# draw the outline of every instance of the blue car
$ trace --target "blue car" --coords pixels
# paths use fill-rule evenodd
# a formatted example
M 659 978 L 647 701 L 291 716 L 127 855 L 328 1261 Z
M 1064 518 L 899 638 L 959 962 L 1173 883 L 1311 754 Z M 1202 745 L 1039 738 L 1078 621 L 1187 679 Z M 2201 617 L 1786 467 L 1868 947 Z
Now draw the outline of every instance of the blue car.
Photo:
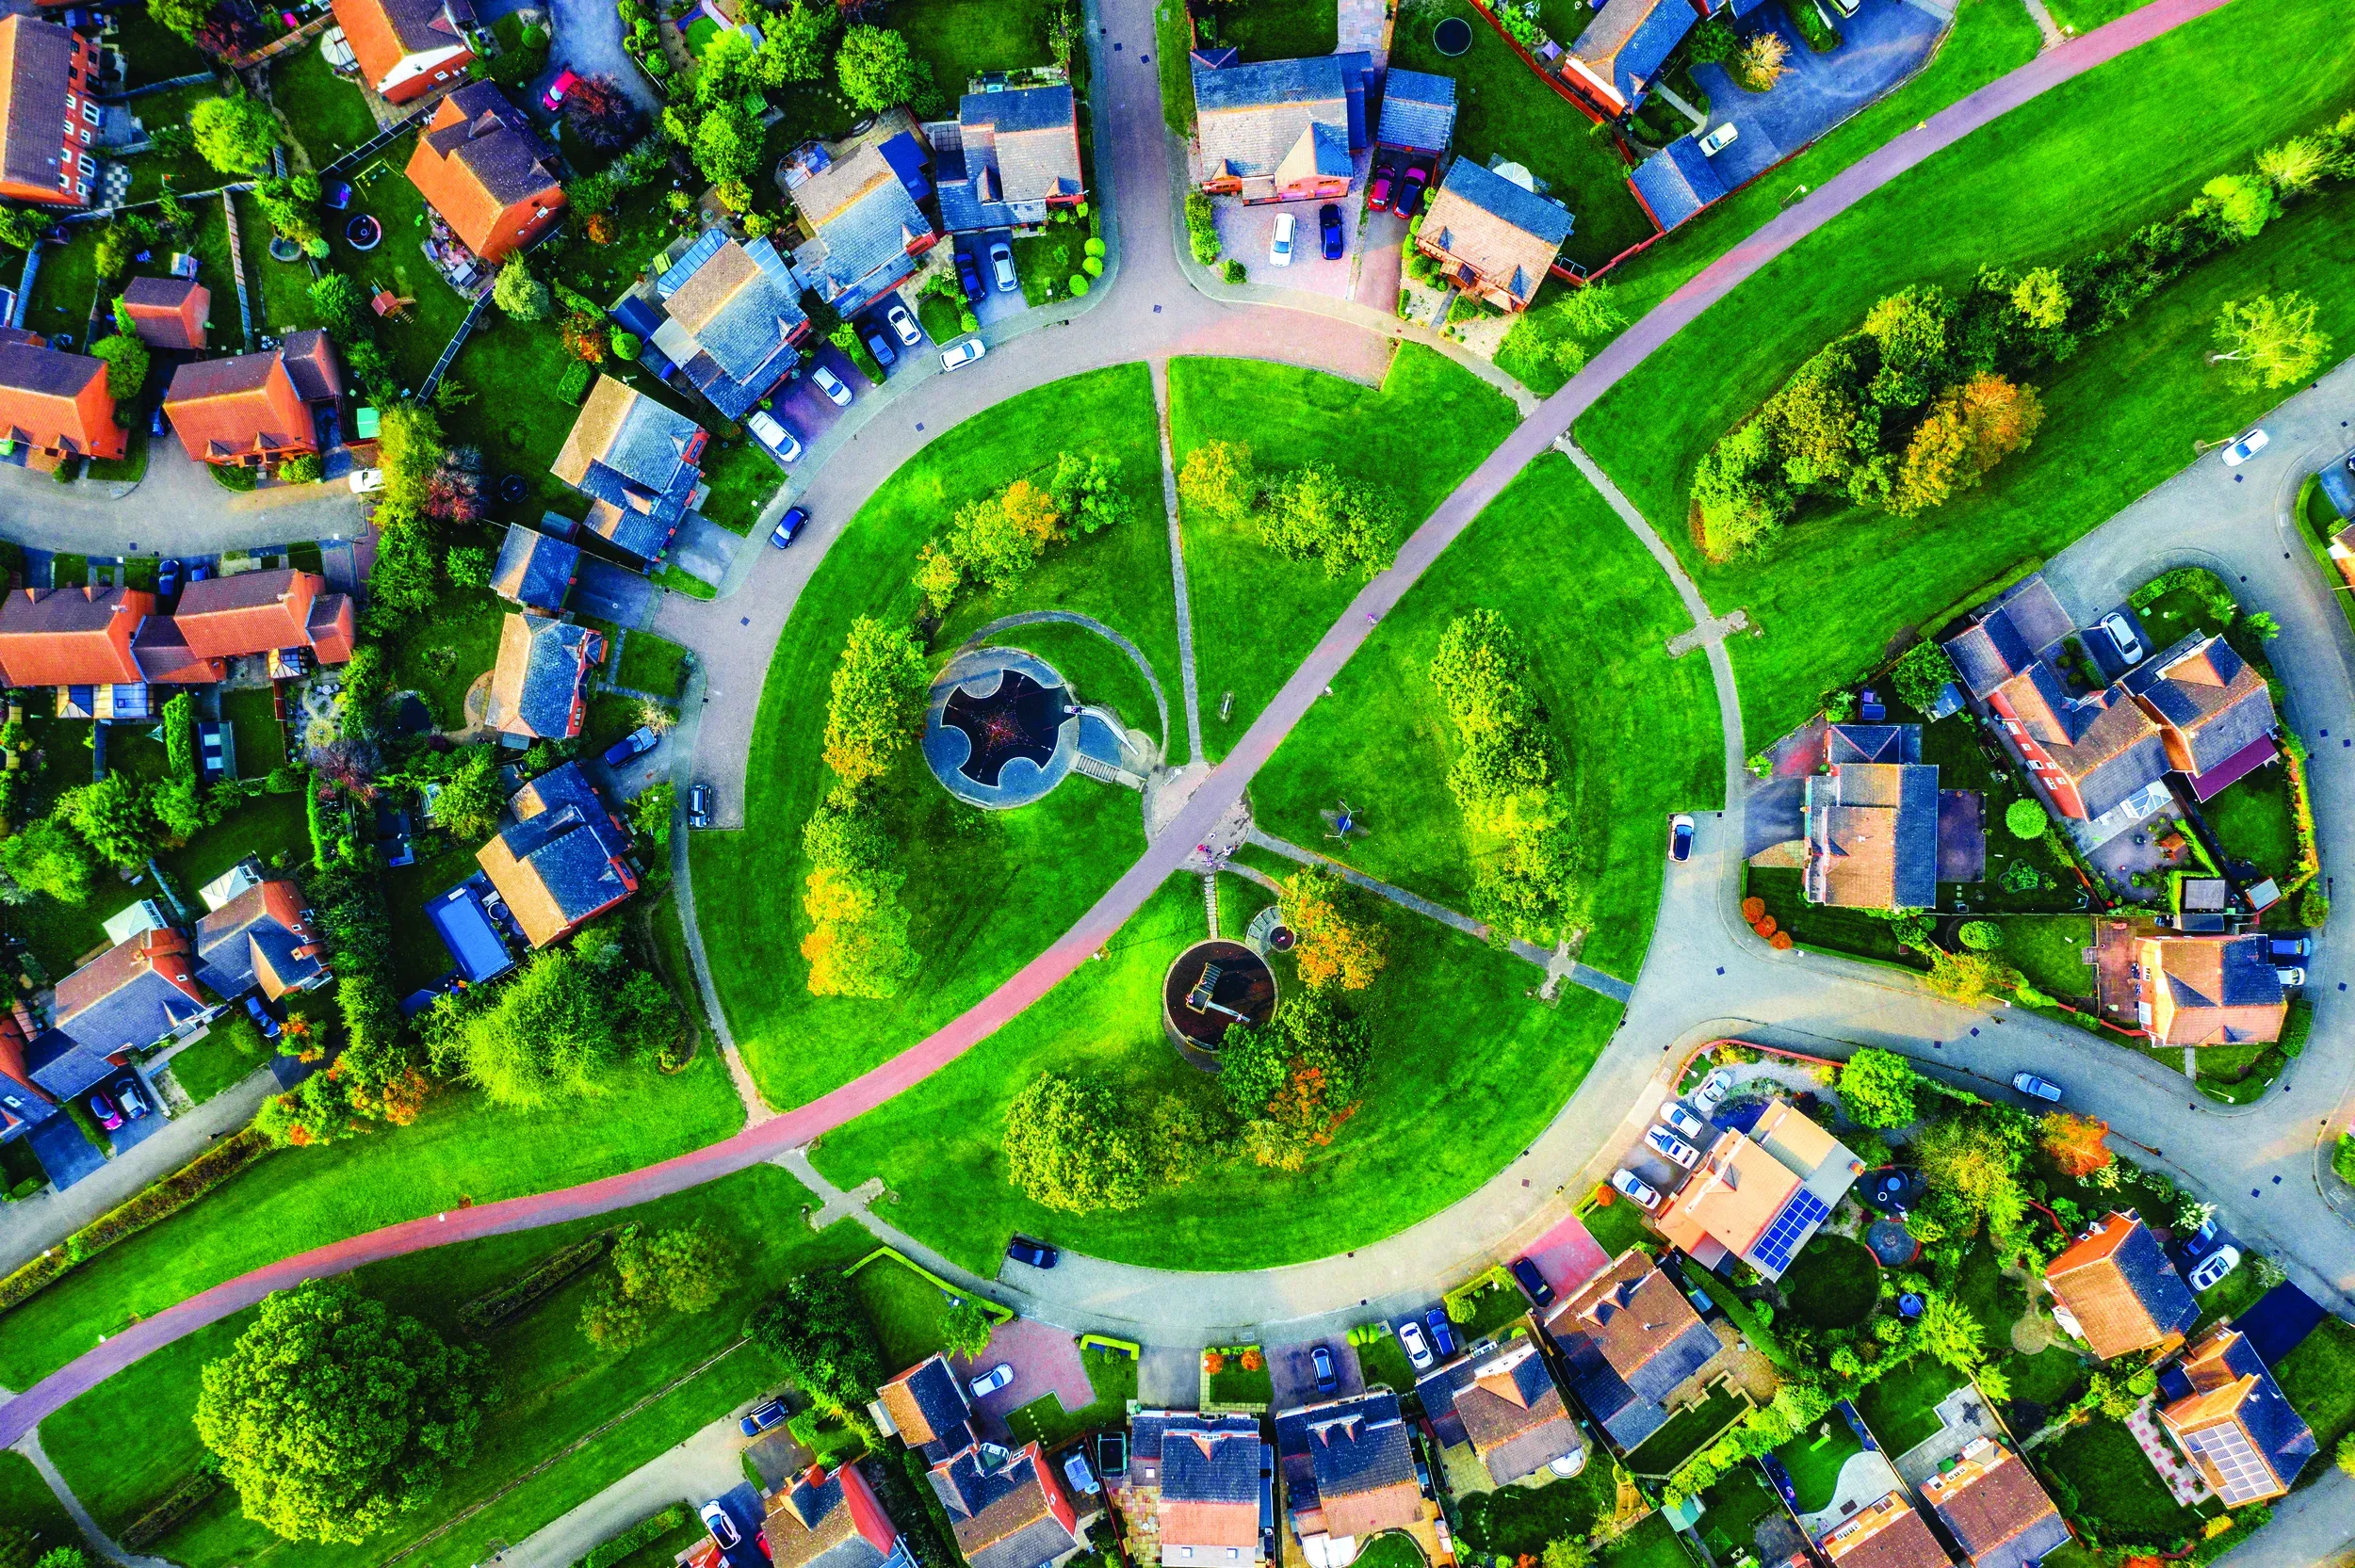
M 797 505 L 788 509 L 772 532 L 771 542 L 773 547 L 782 549 L 789 546 L 808 522 L 810 515 L 806 509 Z
M 604 754 L 604 760 L 608 766 L 619 766 L 654 749 L 660 739 L 653 728 L 642 726 L 608 748 Z
M 1434 1307 L 1427 1312 L 1424 1318 L 1436 1352 L 1442 1361 L 1451 1358 L 1456 1353 L 1458 1347 L 1450 1319 L 1443 1308 Z
M 266 1040 L 277 1040 L 282 1032 L 282 1025 L 267 1009 L 259 994 L 252 994 L 245 998 L 245 1009 Z
M 782 1400 L 772 1398 L 758 1406 L 739 1419 L 739 1430 L 745 1437 L 757 1437 L 764 1431 L 787 1420 L 789 1414 Z

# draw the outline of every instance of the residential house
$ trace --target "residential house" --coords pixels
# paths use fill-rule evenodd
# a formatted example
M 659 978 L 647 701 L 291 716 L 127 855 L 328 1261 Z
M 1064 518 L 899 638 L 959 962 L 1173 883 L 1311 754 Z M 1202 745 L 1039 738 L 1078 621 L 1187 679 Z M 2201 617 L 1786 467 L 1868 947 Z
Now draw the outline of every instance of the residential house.
M 1468 157 L 1456 157 L 1424 217 L 1416 240 L 1418 249 L 1439 263 L 1442 277 L 1454 287 L 1508 312 L 1524 310 L 1535 297 L 1574 224 L 1567 209 L 1511 178 L 1489 170 Z
M 2038 662 L 2006 682 L 1985 700 L 1995 726 L 2051 807 L 2064 818 L 2086 822 L 2143 816 L 2165 802 L 2164 777 L 2169 767 L 2162 731 L 2147 711 L 2118 686 L 2080 698 L 2071 696 L 2059 672 L 2048 662 Z
M 1661 232 L 1671 232 L 1728 193 L 1709 156 L 1701 152 L 1695 136 L 1681 137 L 1641 163 L 1629 176 L 1629 184 L 1639 203 Z
M 772 1568 L 916 1568 L 915 1554 L 855 1461 L 828 1473 L 822 1466 L 812 1465 L 767 1498 L 762 1538 Z
M 1783 1100 L 1774 1100 L 1746 1135 L 1728 1130 L 1712 1143 L 1697 1166 L 1663 1204 L 1655 1222 L 1668 1239 L 1705 1268 L 1716 1269 L 1729 1258 L 1739 1258 L 1771 1280 L 1778 1279 L 1842 1200 L 1863 1167 L 1852 1153 Z
M 2073 630 L 2072 621 L 2039 573 L 2022 581 L 1988 606 L 1973 613 L 1965 626 L 1941 644 L 1972 695 L 1984 701 L 2013 678 L 2026 671 L 2059 645 Z
M 2344 581 L 2351 588 L 2355 588 L 2355 523 L 2350 523 L 2332 533 L 2329 541 L 2328 555 Z M 2355 477 L 2340 466 L 2323 470 L 2331 487 L 2347 495 L 2347 504 L 2339 508 L 2342 516 L 2355 515 Z
M 2285 1495 L 2317 1449 L 2316 1437 L 2283 1395 L 2265 1363 L 2244 1334 L 2228 1325 L 2218 1325 L 2160 1376 L 2158 1420 L 2228 1508 Z
M 1435 156 L 1445 154 L 1450 145 L 1456 113 L 1456 84 L 1453 77 L 1391 67 L 1384 76 L 1374 143 L 1377 148 Z
M 788 194 L 814 236 L 793 251 L 794 273 L 840 315 L 848 316 L 912 275 L 916 261 L 940 237 L 918 202 L 933 191 L 922 171 L 928 157 L 912 121 L 902 114 L 889 117 L 856 141 L 829 147 L 814 143 L 804 147 L 780 173 Z
M 1207 1568 L 1216 1564 L 1263 1562 L 1260 1511 L 1262 1459 L 1273 1451 L 1262 1440 L 1258 1419 L 1244 1414 L 1142 1410 L 1130 1419 L 1129 1468 L 1121 1494 L 1122 1513 L 1130 1527 L 1132 1552 L 1155 1555 L 1164 1568 Z
M 2008 1447 L 1985 1435 L 1973 1440 L 1946 1467 L 1924 1481 L 1922 1492 L 1937 1518 L 1961 1548 L 1973 1568 L 2032 1568 L 2071 1540 L 2068 1527 L 2025 1461 Z
M 115 402 L 107 387 L 106 363 L 93 357 L 55 349 L 35 337 L 0 343 L 0 432 L 13 449 L 22 447 L 26 466 L 52 471 L 73 458 L 122 459 L 127 450 L 128 433 L 116 420 Z
M 1077 204 L 1085 195 L 1074 95 L 1067 83 L 966 93 L 961 100 L 957 121 L 926 127 L 935 156 L 937 195 L 944 228 L 952 234 L 1044 223 L 1053 207 Z
M 1075 1557 L 1085 1545 L 1080 1516 L 1060 1475 L 1046 1461 L 1035 1440 L 999 1461 L 977 1444 L 934 1465 L 930 1472 L 931 1484 L 948 1514 L 959 1551 L 969 1568 L 1039 1568 Z
M 331 443 L 340 419 L 344 385 L 333 345 L 323 331 L 290 331 L 276 348 L 224 359 L 189 362 L 175 368 L 165 394 L 164 411 L 191 460 L 219 465 L 258 467 L 299 455 L 319 453 Z
M 1312 1568 L 1346 1568 L 1368 1540 L 1386 1530 L 1412 1530 L 1427 1522 L 1430 1507 L 1417 1479 L 1412 1446 L 1394 1391 L 1378 1390 L 1277 1414 L 1275 1424 L 1278 1456 L 1290 1522 Z
M 1938 769 L 1916 763 L 1841 762 L 1800 782 L 1800 808 L 1807 825 L 1807 865 L 1799 888 L 1811 904 L 1831 904 L 1852 909 L 1935 909 L 1938 904 Z
M 137 655 L 138 632 L 155 612 L 155 595 L 141 590 L 73 586 L 47 590 L 29 588 L 9 590 L 0 601 L 0 685 L 18 687 L 126 685 L 141 687 L 149 679 Z
M 1335 199 L 1348 194 L 1354 179 L 1356 154 L 1369 144 L 1364 100 L 1372 59 L 1364 52 L 1242 64 L 1232 49 L 1195 52 L 1190 58 L 1196 105 L 1200 188 L 1210 194 L 1238 194 L 1244 202 Z
M 524 785 L 509 800 L 510 820 L 477 852 L 479 862 L 534 948 L 546 947 L 625 899 L 639 888 L 639 874 L 628 859 L 629 834 L 576 763 L 567 762 Z
M 1559 68 L 1561 78 L 1597 118 L 1607 121 L 1632 113 L 1641 105 L 1668 59 L 1706 10 L 1697 0 L 1607 0 L 1564 56 Z
M 2128 671 L 2119 682 L 2158 726 L 2170 769 L 2184 775 L 2196 798 L 2204 803 L 2228 785 L 2280 755 L 2272 736 L 2277 724 L 2267 682 L 2219 637 L 2190 633 L 2164 652 Z
M 1670 1420 L 1669 1402 L 1686 1402 L 1724 1347 L 1687 1299 L 1681 1285 L 1643 1251 L 1632 1247 L 1584 1285 L 1554 1303 L 1544 1326 L 1567 1370 L 1571 1393 L 1622 1453 L 1635 1448 Z
M 199 988 L 189 938 L 178 929 L 149 929 L 113 947 L 73 971 L 56 986 L 54 1003 L 54 1029 L 92 1056 L 106 1057 L 148 1046 L 188 1028 L 216 1010 Z
M 2055 1299 L 2055 1320 L 2103 1360 L 2179 1343 L 2199 1317 L 2199 1304 L 2148 1227 L 2131 1211 L 2109 1213 L 2045 1265 L 2045 1284 Z
M 580 549 L 576 545 L 519 523 L 509 525 L 492 574 L 491 589 L 500 597 L 522 607 L 552 615 L 561 609 L 573 585 L 577 582 Z
M 526 739 L 569 739 L 578 735 L 585 716 L 585 688 L 591 671 L 603 660 L 607 644 L 602 634 L 590 627 L 528 612 L 511 612 L 504 617 L 497 658 L 489 689 L 482 721 L 489 727 Z
M 1418 1381 L 1417 1395 L 1443 1449 L 1468 1445 L 1493 1486 L 1506 1486 L 1542 1473 L 1563 1477 L 1575 1476 L 1586 1463 L 1586 1447 L 1535 1338 L 1525 1333 L 1488 1354 L 1462 1356 Z
M 46 206 L 76 208 L 88 206 L 100 170 L 90 149 L 106 114 L 94 96 L 100 73 L 98 40 L 52 22 L 22 13 L 0 18 L 0 121 L 8 130 L 0 139 L 0 196 Z
M 225 659 L 266 653 L 276 656 L 305 650 L 322 665 L 343 664 L 350 660 L 356 631 L 354 605 L 349 594 L 326 592 L 326 580 L 318 574 L 292 568 L 213 577 L 185 586 L 172 620 L 192 656 L 203 659 Z M 301 674 L 300 656 L 284 662 L 288 675 Z
M 469 38 L 479 26 L 470 0 L 333 0 L 333 9 L 369 89 L 395 105 L 414 101 L 441 85 L 464 81 L 475 57 Z
M 707 231 L 653 286 L 665 315 L 652 336 L 655 347 L 693 383 L 698 391 L 728 420 L 739 421 L 779 384 L 800 359 L 795 346 L 809 336 L 810 323 L 800 303 L 801 283 L 766 236 L 742 244 L 719 230 Z
M 408 178 L 463 243 L 481 261 L 494 267 L 537 239 L 554 224 L 566 203 L 555 153 L 529 120 L 494 81 L 478 81 L 463 86 L 444 98 L 418 137 L 406 170 Z
M 613 378 L 600 374 L 550 469 L 556 477 L 593 499 L 585 523 L 590 531 L 638 561 L 650 563 L 662 558 L 702 486 L 700 463 L 709 434 L 692 421 Z
M 194 935 L 197 978 L 217 996 L 232 1003 L 256 988 L 271 1001 L 326 984 L 333 977 L 327 965 L 327 949 L 301 888 L 289 878 L 274 874 L 197 920 Z
M 129 321 L 138 338 L 152 349 L 195 351 L 206 348 L 211 298 L 209 290 L 191 278 L 141 276 L 133 278 L 124 286 L 118 299 L 121 315 Z
M 31 1067 L 27 1026 L 20 1024 L 13 1009 L 0 1009 L 0 1143 L 26 1134 L 30 1128 L 56 1114 L 57 1107 L 47 1092 L 35 1082 Z
M 2287 1014 L 2287 1002 L 2264 933 L 2251 931 L 2241 935 L 2153 933 L 2136 940 L 2137 1021 L 2153 1045 L 2200 1046 L 2278 1042 Z
M 1818 1544 L 1834 1568 L 1953 1568 L 1952 1559 L 1901 1490 L 1894 1490 L 1847 1516 L 1822 1536 Z
M 921 1453 L 929 1463 L 937 1464 L 973 1446 L 979 1438 L 966 1388 L 943 1355 L 936 1353 L 881 1385 L 874 1407 L 879 1413 L 878 1426 L 901 1438 L 907 1447 Z

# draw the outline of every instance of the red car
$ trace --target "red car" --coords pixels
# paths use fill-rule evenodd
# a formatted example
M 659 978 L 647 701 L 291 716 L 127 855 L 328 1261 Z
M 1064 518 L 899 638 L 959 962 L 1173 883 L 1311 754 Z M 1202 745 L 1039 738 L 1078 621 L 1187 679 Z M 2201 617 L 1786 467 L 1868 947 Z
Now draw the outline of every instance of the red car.
M 566 95 L 581 79 L 570 67 L 563 67 L 543 95 L 542 102 L 544 110 L 552 114 L 559 111 Z
M 1375 171 L 1369 190 L 1369 203 L 1372 209 L 1377 211 L 1389 210 L 1391 201 L 1392 182 L 1390 170 L 1381 169 Z

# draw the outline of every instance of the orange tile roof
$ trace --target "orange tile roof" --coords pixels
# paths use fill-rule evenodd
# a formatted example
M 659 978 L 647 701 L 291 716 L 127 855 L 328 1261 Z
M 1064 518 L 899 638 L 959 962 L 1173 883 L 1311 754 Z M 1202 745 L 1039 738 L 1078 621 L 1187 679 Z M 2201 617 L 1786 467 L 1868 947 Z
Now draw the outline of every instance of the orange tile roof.
M 1694 1172 L 1671 1197 L 1657 1222 L 1664 1235 L 1679 1248 L 1692 1253 L 1711 1239 L 1738 1256 L 1755 1245 L 1802 1185 L 1801 1179 L 1765 1149 L 1742 1133 L 1727 1131 L 1712 1144 Z
M 1830 1560 L 1840 1568 L 1952 1568 L 1952 1560 L 1920 1514 L 1909 1505 L 1902 1492 L 1892 1491 L 1827 1531 L 1820 1543 Z
M 134 632 L 155 610 L 153 593 L 122 588 L 103 590 L 77 587 L 53 590 L 10 590 L 0 602 L 0 679 L 9 686 L 136 684 L 145 679 L 131 649 Z
M 502 237 L 518 231 L 539 214 L 564 205 L 562 187 L 528 123 L 495 83 L 481 82 L 466 85 L 442 100 L 424 132 L 419 135 L 406 170 L 409 179 L 471 251 L 486 261 L 498 262 L 513 246 Z
M 210 304 L 210 291 L 191 279 L 142 276 L 128 281 L 119 298 L 120 310 L 132 323 L 138 338 L 152 348 L 181 350 L 204 348 Z
M 381 90 L 398 67 L 414 56 L 430 56 L 465 45 L 465 39 L 440 0 L 333 0 L 333 10 L 369 85 Z M 471 4 L 457 0 L 464 21 L 475 20 Z
M 115 405 L 106 384 L 106 365 L 96 358 L 19 341 L 0 343 L 0 435 L 48 452 L 118 458 L 127 449 L 127 433 L 115 420 Z
M 189 363 L 175 371 L 165 396 L 165 412 L 189 457 L 196 461 L 223 462 L 314 451 L 317 448 L 312 412 L 301 397 L 284 362 L 284 348 L 228 358 Z
M 326 588 L 324 578 L 306 572 L 285 569 L 213 578 L 186 586 L 173 618 L 191 653 L 199 658 L 223 658 L 309 646 L 312 605 Z
M 2154 1252 L 2158 1245 L 2136 1214 L 2112 1212 L 2045 1265 L 2046 1283 L 2078 1324 L 2094 1353 L 2106 1359 L 2162 1345 L 2170 1335 L 2159 1323 L 2120 1261 L 2121 1252 L 2147 1244 Z

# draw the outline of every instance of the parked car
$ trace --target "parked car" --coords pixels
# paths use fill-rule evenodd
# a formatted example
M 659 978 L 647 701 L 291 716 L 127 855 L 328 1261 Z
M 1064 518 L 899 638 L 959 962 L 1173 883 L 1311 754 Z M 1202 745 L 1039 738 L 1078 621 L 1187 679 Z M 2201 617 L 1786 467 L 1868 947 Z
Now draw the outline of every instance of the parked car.
M 1452 1358 L 1456 1352 L 1458 1345 L 1452 1324 L 1443 1307 L 1434 1307 L 1427 1311 L 1423 1320 L 1430 1333 L 1431 1342 L 1441 1359 Z
M 864 334 L 865 343 L 880 367 L 887 371 L 896 362 L 898 356 L 885 334 L 879 331 L 870 331 Z
M 1344 248 L 1344 231 L 1342 214 L 1339 204 L 1325 203 L 1320 208 L 1319 220 L 1322 255 L 1326 260 L 1338 260 L 1342 256 Z
M 384 483 L 383 475 L 381 468 L 357 468 L 352 471 L 348 480 L 352 493 L 368 493 L 382 490 Z M 192 576 L 191 580 L 203 580 Z
M 1688 814 L 1678 814 L 1672 817 L 1669 857 L 1672 862 L 1681 864 L 1688 861 L 1696 831 L 1695 819 Z
M 1011 1259 L 1036 1269 L 1047 1269 L 1054 1268 L 1059 1260 L 1058 1249 L 1016 1234 L 1010 1242 L 1005 1254 Z
M 2225 448 L 2222 457 L 2223 464 L 2228 467 L 2237 467 L 2250 460 L 2268 445 L 2269 437 L 2263 428 L 2252 428 Z
M 1657 1205 L 1661 1198 L 1658 1191 L 1628 1170 L 1622 1168 L 1614 1172 L 1610 1179 L 1612 1188 L 1639 1206 L 1648 1210 Z
M 787 1420 L 790 1413 L 781 1399 L 771 1398 L 759 1405 L 739 1419 L 739 1430 L 745 1437 L 757 1437 L 762 1432 Z
M 791 431 L 766 411 L 755 410 L 747 414 L 745 424 L 755 438 L 773 452 L 781 462 L 790 463 L 799 460 L 804 452 L 803 445 Z
M 1291 212 L 1285 212 L 1275 215 L 1269 256 L 1271 266 L 1288 267 L 1291 262 L 1296 218 Z
M 2289 960 L 2305 960 L 2312 957 L 2313 944 L 2310 934 L 2273 933 L 2268 940 L 2269 957 L 2275 961 Z
M 849 386 L 822 364 L 814 364 L 810 373 L 810 380 L 836 406 L 848 407 L 853 400 L 853 393 Z
M 554 113 L 559 111 L 567 94 L 582 79 L 569 66 L 560 69 L 541 99 L 544 111 Z
M 2275 972 L 2279 982 L 2284 989 L 2300 988 L 2306 983 L 2306 969 L 2300 964 L 2276 965 Z
M 1510 1267 L 1510 1271 L 1535 1304 L 1541 1307 L 1549 1303 L 1553 1296 L 1553 1289 L 1532 1261 L 1525 1256 L 1514 1260 Z
M 604 760 L 608 766 L 619 766 L 649 752 L 658 743 L 659 736 L 651 726 L 642 726 L 608 748 L 604 753 Z
M 994 283 L 998 292 L 1010 294 L 1019 291 L 1018 278 L 1008 241 L 999 240 L 992 243 L 988 254 Z
M 1704 1116 L 1713 1114 L 1730 1091 L 1736 1081 L 1734 1073 L 1729 1068 L 1720 1067 L 1709 1073 L 1689 1098 Z
M 152 1108 L 136 1077 L 127 1074 L 114 1083 L 115 1097 L 128 1117 L 135 1120 L 145 1116 Z
M 954 253 L 955 267 L 961 288 L 968 302 L 979 302 L 985 291 L 978 261 L 969 249 L 958 248 Z
M 706 784 L 696 784 L 690 790 L 688 818 L 690 828 L 703 828 L 708 826 L 711 819 L 713 800 L 712 787 Z
M 2218 1249 L 2196 1267 L 2188 1277 L 2187 1283 L 2194 1293 L 2204 1292 L 2231 1274 L 2243 1260 L 2238 1247 L 2227 1245 Z
M 1327 1346 L 1318 1345 L 1312 1349 L 1310 1358 L 1317 1392 L 1322 1395 L 1331 1395 L 1337 1391 L 1339 1382 L 1334 1357 Z
M 1659 1113 L 1660 1120 L 1684 1138 L 1697 1144 L 1706 1141 L 1710 1136 L 1707 1123 L 1679 1101 L 1670 1100 L 1662 1107 Z
M 1400 1343 L 1417 1371 L 1426 1370 L 1434 1365 L 1435 1357 L 1420 1325 L 1410 1318 L 1401 1323 L 1397 1331 Z
M 277 1040 L 283 1031 L 281 1023 L 268 1010 L 258 994 L 252 994 L 245 998 L 244 1009 L 266 1040 Z
M 1699 1151 L 1678 1137 L 1665 1126 L 1655 1125 L 1647 1130 L 1643 1141 L 1654 1151 L 1685 1170 L 1695 1169 L 1699 1159 Z
M 1704 135 L 1697 143 L 1698 149 L 1704 156 L 1712 156 L 1738 140 L 1738 127 L 1730 121 Z
M 2054 1103 L 2059 1102 L 2064 1095 L 2061 1087 L 2036 1075 L 2024 1071 L 2015 1075 L 2011 1081 L 2013 1089 L 2022 1094 Z
M 944 371 L 951 371 L 976 362 L 986 353 L 986 344 L 978 336 L 972 336 L 944 350 L 941 357 Z
M 89 1107 L 106 1131 L 119 1130 L 123 1124 L 123 1118 L 112 1100 L 103 1090 L 94 1090 L 89 1093 Z
M 167 433 L 168 422 L 163 407 L 160 402 L 151 413 L 151 437 L 160 438 Z
M 170 600 L 180 589 L 183 573 L 183 564 L 176 558 L 166 558 L 159 563 L 156 581 L 156 591 L 160 599 Z
M 2177 1244 L 2182 1258 L 2187 1262 L 2199 1259 L 2215 1246 L 2220 1233 L 2217 1221 L 2211 1217 L 2192 1235 L 2180 1240 Z
M 699 1511 L 701 1518 L 713 1541 L 724 1551 L 733 1548 L 741 1544 L 741 1536 L 733 1518 L 720 1502 L 716 1499 L 704 1504 Z
M 1407 170 L 1394 209 L 1401 218 L 1410 218 L 1419 211 L 1430 172 L 1418 165 Z
M 1386 167 L 1375 170 L 1369 189 L 1369 206 L 1375 211 L 1387 211 L 1390 208 L 1393 186 L 1393 174 L 1391 170 Z
M 972 1397 L 979 1399 L 1009 1385 L 1015 1379 L 1015 1371 L 1009 1363 L 1001 1363 L 985 1373 L 972 1380 L 969 1386 Z
M 2125 617 L 2120 613 L 2114 612 L 2103 617 L 2099 623 L 2102 630 L 2109 637 L 2120 658 L 2129 666 L 2138 664 L 2145 657 L 2145 651 Z
M 915 320 L 903 305 L 895 299 L 885 311 L 884 318 L 902 346 L 914 347 L 922 341 L 922 334 Z
M 781 549 L 790 545 L 809 521 L 810 515 L 805 508 L 796 505 L 788 509 L 772 531 L 771 542 L 773 547 Z

